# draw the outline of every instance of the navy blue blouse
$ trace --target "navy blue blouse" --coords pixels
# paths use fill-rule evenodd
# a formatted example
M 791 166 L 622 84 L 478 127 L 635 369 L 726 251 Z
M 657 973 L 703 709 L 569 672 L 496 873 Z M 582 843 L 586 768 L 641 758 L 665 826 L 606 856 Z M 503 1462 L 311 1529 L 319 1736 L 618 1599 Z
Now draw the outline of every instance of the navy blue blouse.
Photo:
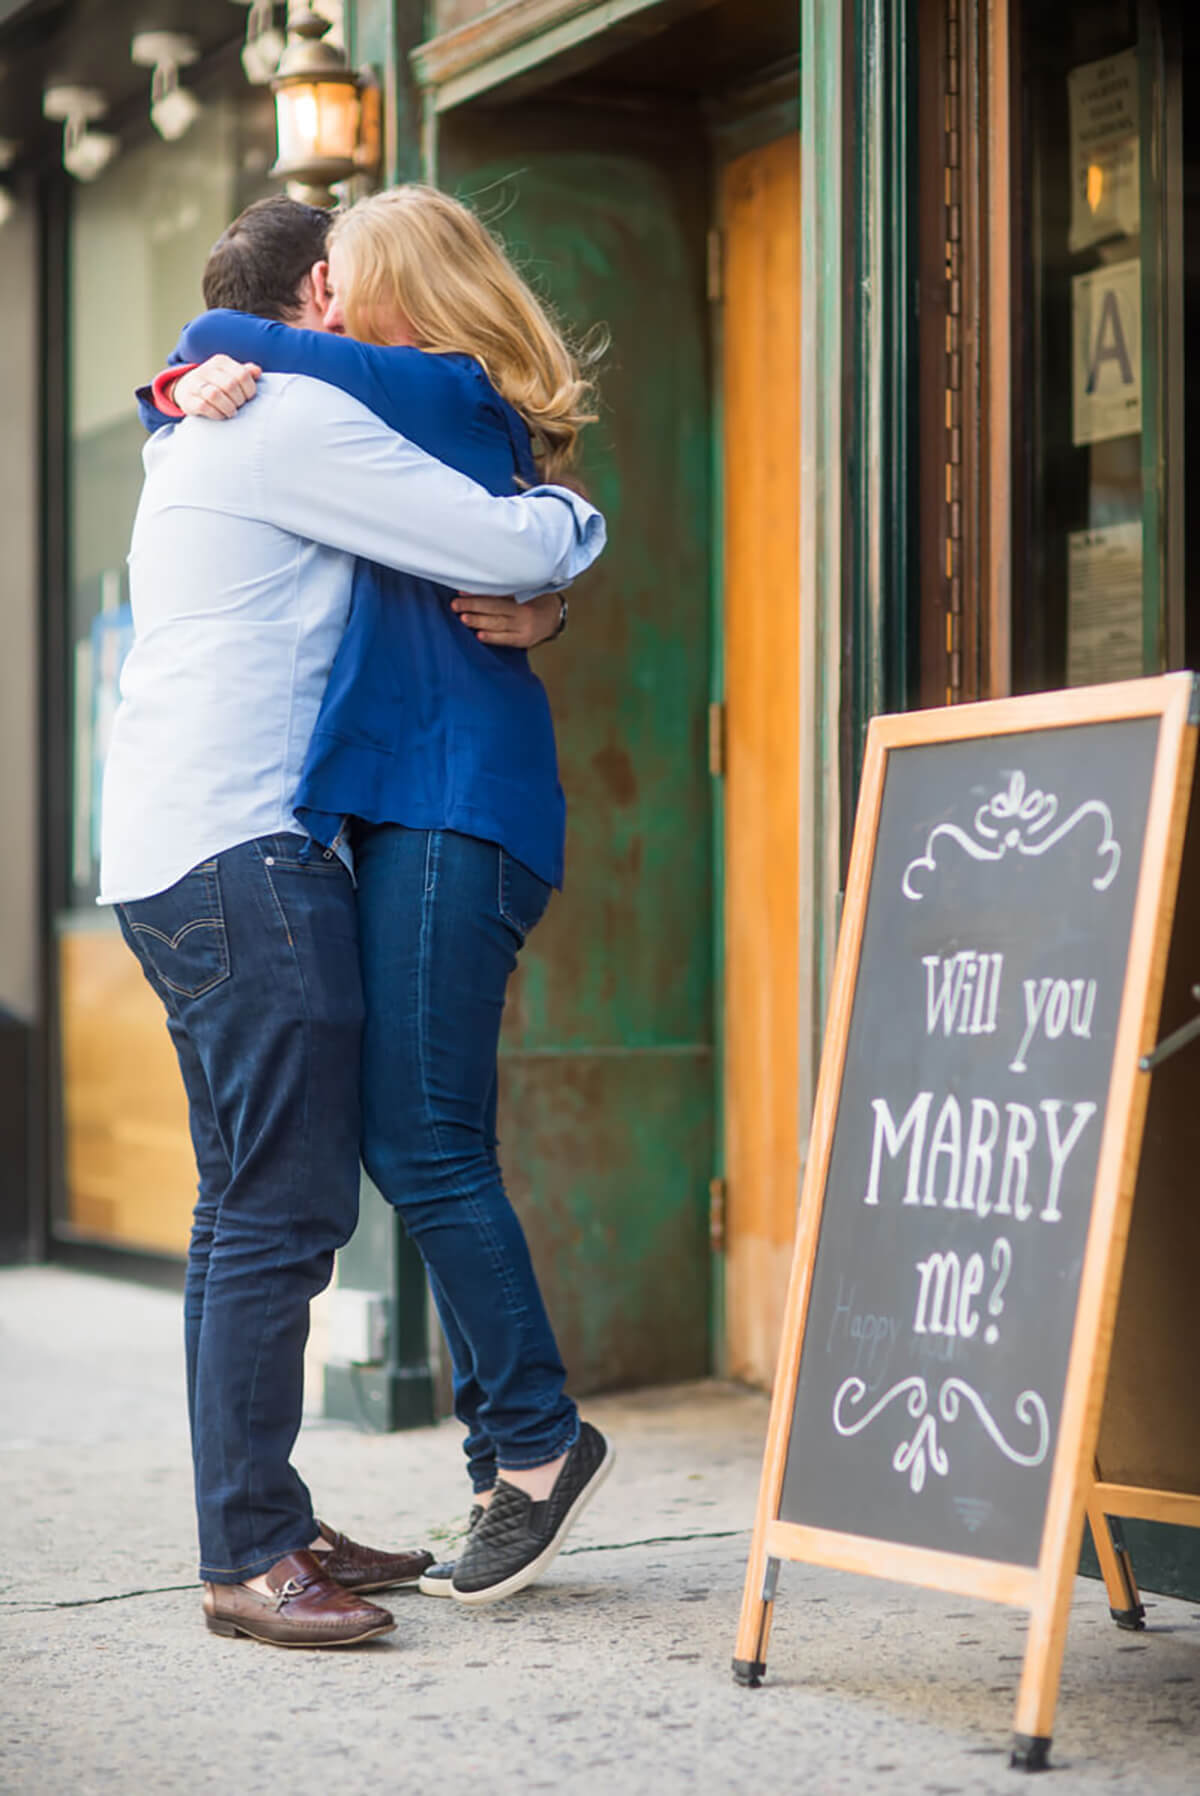
M 452 590 L 362 560 L 356 564 L 349 620 L 331 672 L 302 778 L 296 812 L 305 829 L 326 846 L 335 839 L 346 817 L 418 828 L 449 829 L 495 842 L 548 883 L 562 886 L 566 814 L 548 699 L 523 650 L 485 646 L 451 609 Z M 172 360 L 198 362 L 219 351 L 269 371 L 315 376 L 351 394 L 409 440 L 499 496 L 538 480 L 526 425 L 471 357 L 367 345 L 346 337 L 297 329 L 241 313 L 215 310 L 187 325 Z M 165 419 L 139 394 L 144 422 L 153 430 Z

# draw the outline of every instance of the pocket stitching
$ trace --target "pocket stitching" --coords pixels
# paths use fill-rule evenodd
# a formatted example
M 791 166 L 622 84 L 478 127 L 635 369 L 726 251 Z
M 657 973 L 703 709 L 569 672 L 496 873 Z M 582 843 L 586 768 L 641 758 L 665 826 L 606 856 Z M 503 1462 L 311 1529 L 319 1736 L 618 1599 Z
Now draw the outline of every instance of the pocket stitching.
M 497 906 L 501 919 L 511 927 L 524 939 L 528 933 L 528 929 L 524 922 L 516 915 L 509 901 L 507 875 L 508 859 L 502 847 L 498 852 L 498 869 Z
M 294 951 L 295 945 L 284 907 L 274 881 L 274 865 L 269 863 L 267 857 L 263 857 L 263 871 L 278 915 L 283 927 L 288 947 Z
M 154 936 L 174 951 L 190 931 L 199 927 L 223 927 L 223 917 L 201 917 L 192 919 L 181 928 L 174 937 L 169 937 L 162 931 L 149 924 L 132 924 L 133 932 Z
M 510 884 L 509 871 L 513 858 L 502 848 L 498 848 L 498 890 L 497 901 L 500 918 L 520 934 L 523 943 L 534 927 L 536 923 L 524 920 L 517 913 L 511 900 L 509 889 Z
M 199 999 L 229 977 L 230 965 L 227 931 L 224 916 L 217 865 L 215 860 L 208 860 L 192 870 L 193 876 L 200 875 L 208 890 L 209 903 L 216 914 L 190 919 L 172 938 L 150 924 L 135 922 L 125 911 L 132 933 L 155 937 L 174 951 L 190 931 L 198 927 L 208 927 L 216 930 L 218 965 L 215 975 L 196 987 L 185 987 L 171 979 L 156 964 L 153 969 L 165 987 L 180 996 L 189 999 Z

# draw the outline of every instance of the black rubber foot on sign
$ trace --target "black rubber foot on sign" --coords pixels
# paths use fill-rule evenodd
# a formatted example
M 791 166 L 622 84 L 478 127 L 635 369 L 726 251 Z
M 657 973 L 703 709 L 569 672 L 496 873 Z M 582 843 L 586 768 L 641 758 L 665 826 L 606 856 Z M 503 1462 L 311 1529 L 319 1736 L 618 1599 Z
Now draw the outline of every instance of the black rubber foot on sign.
M 1049 1752 L 1051 1741 L 1049 1736 L 1030 1736 L 1014 1732 L 1010 1764 L 1012 1768 L 1030 1772 L 1049 1770 Z
M 1110 1615 L 1118 1628 L 1128 1631 L 1140 1631 L 1145 1629 L 1145 1610 L 1143 1605 L 1139 1604 L 1133 1607 L 1122 1610 L 1110 1607 Z
M 766 1662 L 734 1659 L 732 1664 L 735 1682 L 743 1687 L 756 1688 L 760 1686 L 766 1673 Z

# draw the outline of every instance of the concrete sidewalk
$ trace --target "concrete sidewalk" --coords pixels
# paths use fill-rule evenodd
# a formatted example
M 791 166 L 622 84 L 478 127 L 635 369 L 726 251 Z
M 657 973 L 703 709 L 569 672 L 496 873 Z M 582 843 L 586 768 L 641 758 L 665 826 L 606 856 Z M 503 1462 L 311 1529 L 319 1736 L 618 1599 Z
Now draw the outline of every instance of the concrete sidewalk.
M 506 1603 L 475 1612 L 403 1592 L 393 1599 L 401 1628 L 384 1642 L 347 1654 L 286 1653 L 206 1634 L 195 1585 L 177 1298 L 105 1280 L 41 1269 L 0 1273 L 0 1789 L 8 1796 L 191 1796 L 212 1791 L 317 1796 L 570 1792 L 570 1796 L 795 1793 L 1011 1792 L 1025 1787 L 1006 1759 L 1025 1622 L 1017 1612 L 795 1565 L 783 1568 L 766 1686 L 754 1693 L 735 1688 L 729 1668 L 767 1416 L 761 1396 L 713 1383 L 588 1402 L 587 1411 L 618 1443 L 619 1466 L 543 1584 Z M 1164 1598 L 1149 1608 L 1150 1630 L 1137 1638 L 1113 1629 L 1101 1586 L 1079 1580 L 1054 1740 L 1054 1796 L 1108 1790 L 1193 1796 L 1200 1787 L 1200 1609 Z M 305 1429 L 298 1458 L 326 1520 L 363 1540 L 436 1545 L 465 1506 L 455 1425 L 384 1437 L 321 1422 Z

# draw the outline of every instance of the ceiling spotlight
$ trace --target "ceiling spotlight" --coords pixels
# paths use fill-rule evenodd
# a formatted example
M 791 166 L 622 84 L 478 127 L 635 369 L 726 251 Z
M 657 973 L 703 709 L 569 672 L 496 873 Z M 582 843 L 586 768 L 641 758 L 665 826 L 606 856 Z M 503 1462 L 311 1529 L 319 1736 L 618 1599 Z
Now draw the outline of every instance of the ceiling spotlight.
M 179 86 L 179 69 L 197 61 L 198 49 L 195 40 L 183 34 L 164 31 L 148 31 L 136 35 L 131 42 L 131 59 L 136 65 L 152 69 L 150 114 L 154 127 L 165 140 L 173 141 L 183 136 L 201 114 L 201 104 L 191 92 Z
M 62 85 L 46 89 L 43 94 L 43 116 L 64 123 L 62 160 L 66 171 L 80 181 L 92 181 L 107 167 L 119 149 L 119 140 L 115 135 L 91 129 L 92 122 L 107 112 L 107 102 L 103 94 L 95 89 L 72 85 Z
M 83 121 L 68 119 L 64 126 L 63 164 L 67 172 L 80 181 L 89 182 L 97 178 L 108 166 L 119 149 L 119 140 L 114 135 L 93 130 Z
M 174 141 L 182 137 L 196 121 L 203 108 L 192 92 L 178 85 L 178 69 L 172 65 L 160 65 L 154 69 L 151 92 L 151 121 L 164 140 Z
M 254 85 L 268 85 L 274 77 L 286 45 L 286 34 L 277 22 L 278 8 L 274 0 L 251 0 L 247 25 L 245 43 L 241 53 L 241 60 L 247 80 Z
M 15 209 L 15 200 L 10 190 L 4 185 L 0 183 L 0 230 L 4 227 L 12 216 Z
M 18 143 L 11 139 L 0 137 L 0 172 L 10 169 L 15 162 L 19 149 Z

